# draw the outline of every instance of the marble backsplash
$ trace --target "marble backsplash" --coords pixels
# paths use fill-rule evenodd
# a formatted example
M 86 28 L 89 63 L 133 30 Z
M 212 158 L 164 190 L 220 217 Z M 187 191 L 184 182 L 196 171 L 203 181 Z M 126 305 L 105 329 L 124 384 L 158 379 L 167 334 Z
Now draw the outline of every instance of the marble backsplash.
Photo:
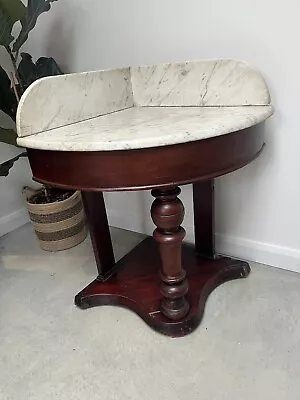
M 268 89 L 259 71 L 254 69 L 245 63 L 234 60 L 204 60 L 202 61 L 160 64 L 152 66 L 147 66 L 131 68 L 131 73 L 134 101 L 137 106 L 230 106 L 253 105 L 266 105 L 270 104 L 270 97 Z
M 133 106 L 133 99 L 129 67 L 115 70 L 87 72 L 44 78 L 35 82 L 25 93 L 22 97 L 18 109 L 17 120 L 18 136 L 22 137 L 59 127 L 64 126 L 98 116 L 128 108 Z

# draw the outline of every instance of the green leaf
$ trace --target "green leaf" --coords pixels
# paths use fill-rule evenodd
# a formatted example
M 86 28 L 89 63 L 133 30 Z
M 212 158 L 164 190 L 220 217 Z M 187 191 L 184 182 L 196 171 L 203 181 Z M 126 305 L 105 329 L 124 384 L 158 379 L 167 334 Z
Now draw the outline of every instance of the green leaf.
M 14 43 L 13 47 L 13 51 L 15 52 L 19 51 L 20 47 L 25 43 L 28 37 L 29 33 L 35 26 L 37 22 L 38 17 L 43 13 L 49 11 L 51 7 L 51 2 L 59 0 L 28 0 L 27 11 L 25 15 L 21 20 L 22 29 L 17 39 Z
M 0 8 L 8 18 L 10 21 L 12 25 L 17 21 L 22 19 L 25 16 L 26 12 L 26 8 L 24 4 L 23 4 L 21 0 L 0 0 Z
M 16 161 L 17 161 L 22 157 L 26 157 L 27 155 L 27 153 L 25 151 L 17 156 L 1 164 L 0 165 L 0 176 L 8 176 L 10 170 L 13 166 Z
M 17 146 L 17 133 L 12 129 L 7 129 L 0 127 L 0 142 L 2 142 L 11 145 Z
M 11 34 L 13 26 L 15 22 L 24 18 L 26 14 L 26 8 L 21 0 L 0 0 L 0 45 L 7 46 L 11 45 L 10 44 L 14 39 Z
M 30 54 L 26 53 L 21 53 L 21 57 L 22 59 L 18 67 L 18 71 L 24 91 L 31 83 L 38 79 L 37 68 L 36 64 L 32 61 L 32 57 Z
M 4 12 L 0 9 L 0 45 L 6 46 L 7 47 L 13 40 L 14 39 L 12 35 L 11 36 L 12 24 L 10 20 Z
M 36 63 L 37 71 L 38 78 L 57 75 L 62 75 L 63 73 L 62 71 L 54 59 L 50 58 L 42 57 L 38 59 Z
M 17 107 L 17 100 L 14 93 L 12 88 L 11 87 L 11 82 L 7 74 L 4 69 L 0 66 L 0 109 L 7 114 L 14 120 L 15 120 L 16 113 Z
M 63 74 L 63 73 L 53 58 L 42 57 L 37 60 L 36 64 L 32 61 L 32 57 L 30 54 L 22 52 L 21 55 L 22 60 L 21 61 L 18 68 L 18 72 L 20 77 L 23 88 L 25 89 L 36 80 L 43 77 Z

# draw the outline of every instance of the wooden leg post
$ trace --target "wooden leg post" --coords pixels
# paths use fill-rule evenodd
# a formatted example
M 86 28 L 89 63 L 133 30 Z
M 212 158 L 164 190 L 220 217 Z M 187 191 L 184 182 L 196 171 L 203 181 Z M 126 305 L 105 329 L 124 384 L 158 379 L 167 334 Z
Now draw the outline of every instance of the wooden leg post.
M 152 219 L 157 227 L 153 234 L 154 238 L 148 237 L 117 262 L 113 270 L 117 274 L 112 274 L 109 268 L 113 263 L 113 256 L 105 211 L 102 194 L 96 193 L 83 195 L 88 217 L 92 228 L 91 232 L 97 263 L 100 262 L 99 274 L 104 277 L 111 276 L 109 280 L 102 281 L 98 278 L 92 282 L 75 296 L 75 304 L 82 309 L 103 305 L 119 305 L 131 309 L 144 319 L 147 324 L 157 331 L 173 337 L 183 336 L 192 332 L 201 323 L 207 298 L 214 289 L 225 282 L 235 279 L 247 277 L 250 271 L 249 265 L 245 262 L 225 257 L 212 258 L 206 256 L 214 253 L 213 242 L 212 218 L 213 214 L 211 204 L 212 194 L 210 189 L 212 182 L 204 185 L 195 184 L 196 214 L 196 241 L 197 251 L 206 255 L 202 257 L 194 251 L 194 247 L 183 243 L 185 232 L 181 225 L 184 215 L 184 208 L 182 203 L 178 198 L 181 189 L 175 187 L 153 190 L 152 193 L 155 198 L 151 210 Z M 206 221 L 201 225 L 202 205 L 207 206 L 208 213 Z M 160 265 L 161 285 L 158 281 L 158 269 Z M 182 259 L 189 278 L 188 282 L 185 271 L 182 267 Z M 203 244 L 200 240 L 201 237 L 206 238 Z M 97 235 L 97 225 L 100 230 Z M 202 249 L 210 251 L 203 253 Z M 102 270 L 104 264 L 106 268 Z
M 102 192 L 82 192 L 82 196 L 83 202 L 88 224 L 96 261 L 98 272 L 98 277 L 97 279 L 104 282 L 112 275 L 115 265 L 115 261 L 106 211 L 105 204 Z
M 178 196 L 181 190 L 177 187 L 169 189 L 157 189 L 152 191 L 152 195 L 156 198 L 153 203 L 151 210 L 151 215 L 154 222 L 157 227 L 152 235 L 159 246 L 161 262 L 161 277 L 162 281 L 161 288 L 161 293 L 163 297 L 161 304 L 161 312 L 167 317 L 172 320 L 179 320 L 185 317 L 189 310 L 189 305 L 185 297 L 188 290 L 188 282 L 186 278 L 186 274 L 182 266 L 182 244 L 185 234 L 185 230 L 180 226 L 184 217 L 184 207 Z
M 204 257 L 211 258 L 215 258 L 215 242 L 214 199 L 214 180 L 204 181 L 193 184 L 194 219 L 195 239 L 195 249 L 198 254 Z

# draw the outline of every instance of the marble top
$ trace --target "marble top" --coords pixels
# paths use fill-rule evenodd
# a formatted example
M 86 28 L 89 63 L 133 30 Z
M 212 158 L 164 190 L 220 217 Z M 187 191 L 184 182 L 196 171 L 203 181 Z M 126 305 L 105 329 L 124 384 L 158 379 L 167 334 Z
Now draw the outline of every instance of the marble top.
M 160 64 L 152 66 L 133 67 L 110 70 L 71 74 L 40 79 L 30 86 L 21 98 L 17 113 L 18 145 L 30 148 L 69 151 L 100 151 L 132 149 L 170 145 L 214 137 L 249 127 L 259 123 L 271 116 L 273 112 L 267 85 L 259 71 L 242 62 L 234 60 L 205 60 L 189 62 Z
M 79 151 L 101 151 L 133 149 L 164 146 L 214 137 L 232 132 L 252 126 L 268 118 L 273 112 L 272 106 L 242 106 L 238 107 L 201 107 L 135 107 L 101 116 L 77 123 L 22 138 L 17 141 L 21 146 L 46 150 Z

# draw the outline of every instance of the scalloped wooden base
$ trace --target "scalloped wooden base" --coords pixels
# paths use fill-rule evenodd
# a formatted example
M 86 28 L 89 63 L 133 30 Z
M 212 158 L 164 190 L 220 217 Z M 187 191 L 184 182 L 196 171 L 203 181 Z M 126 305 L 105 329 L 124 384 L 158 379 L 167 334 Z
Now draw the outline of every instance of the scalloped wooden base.
M 189 284 L 189 290 L 186 297 L 190 305 L 190 310 L 186 317 L 178 321 L 169 320 L 160 312 L 160 303 L 162 299 L 160 292 L 160 279 L 159 272 L 160 262 L 158 248 L 153 238 L 149 237 L 142 242 L 116 264 L 117 273 L 104 283 L 96 279 L 75 297 L 75 304 L 82 309 L 105 305 L 114 305 L 126 307 L 138 314 L 149 326 L 158 332 L 173 337 L 182 337 L 194 331 L 201 322 L 204 312 L 206 301 L 210 293 L 217 287 L 225 282 L 235 279 L 248 277 L 250 268 L 248 263 L 228 258 L 207 259 L 198 257 L 195 252 L 193 246 L 183 245 L 183 267 L 186 271 Z
M 81 190 L 95 255 L 98 272 L 98 278 L 76 296 L 75 302 L 81 309 L 101 305 L 118 305 L 127 307 L 140 315 L 154 330 L 173 337 L 183 336 L 193 331 L 199 324 L 202 318 L 207 297 L 220 284 L 233 279 L 245 277 L 249 274 L 250 269 L 247 263 L 226 258 L 215 258 L 214 233 L 214 178 L 243 167 L 259 156 L 264 146 L 263 125 L 197 141 L 158 147 L 112 151 L 55 151 L 28 149 L 28 154 L 35 181 L 51 186 Z M 156 244 L 152 238 L 148 238 L 115 265 L 113 250 L 102 192 L 114 191 L 143 190 L 156 189 L 152 192 L 156 199 L 152 206 L 152 218 L 157 227 L 154 233 Z M 193 183 L 195 248 L 184 245 L 181 253 L 181 242 L 184 236 L 184 231 L 180 226 L 183 216 L 183 210 L 176 186 Z M 202 254 L 203 258 L 195 254 Z

